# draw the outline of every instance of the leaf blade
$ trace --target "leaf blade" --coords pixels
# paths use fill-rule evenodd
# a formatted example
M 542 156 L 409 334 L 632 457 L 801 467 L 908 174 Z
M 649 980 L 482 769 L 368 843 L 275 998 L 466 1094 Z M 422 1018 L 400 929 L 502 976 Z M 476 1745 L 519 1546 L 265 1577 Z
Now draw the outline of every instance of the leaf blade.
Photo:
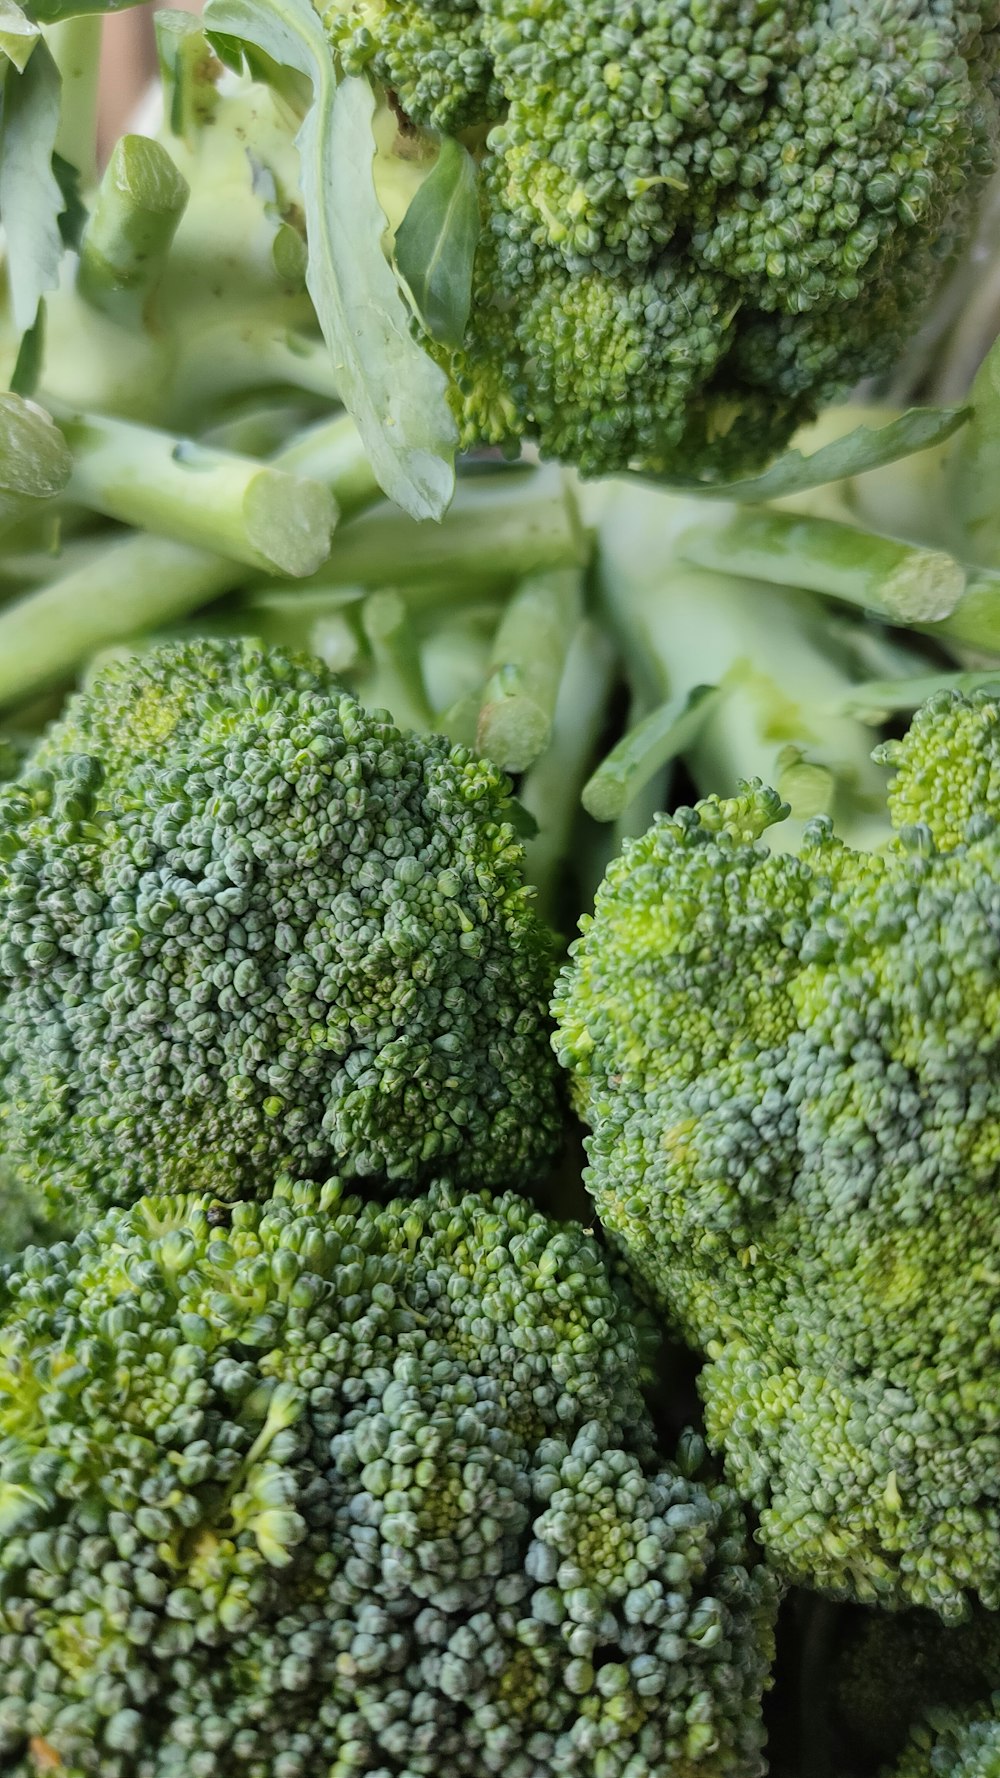
M 411 201 L 395 237 L 395 262 L 424 325 L 433 338 L 454 347 L 462 345 L 471 307 L 473 266 L 481 228 L 475 164 L 467 150 L 453 139 L 445 138 L 434 166 Z
M 59 220 L 65 207 L 63 193 L 52 169 L 60 108 L 60 75 L 46 43 L 39 42 L 20 75 L 9 66 L 4 84 L 2 123 L 0 127 L 0 214 L 8 242 L 7 263 L 14 323 L 21 335 L 33 326 L 42 296 L 57 285 L 63 246 Z
M 911 408 L 888 423 L 878 426 L 862 425 L 806 456 L 796 449 L 788 450 L 758 476 L 722 483 L 636 471 L 627 472 L 637 479 L 672 491 L 748 504 L 756 504 L 800 493 L 831 482 L 851 478 L 942 443 L 969 421 L 972 409 L 968 406 L 953 408 Z
M 356 77 L 338 80 L 321 22 L 308 0 L 274 0 L 265 8 L 251 0 L 208 0 L 206 26 L 253 47 L 308 78 L 314 94 L 297 136 L 309 252 L 306 282 L 341 384 L 342 398 L 355 419 L 376 475 L 386 494 L 414 518 L 441 518 L 452 496 L 457 432 L 447 401 L 447 379 L 413 336 L 408 308 L 383 246 L 386 223 L 374 187 L 374 94 L 366 81 Z

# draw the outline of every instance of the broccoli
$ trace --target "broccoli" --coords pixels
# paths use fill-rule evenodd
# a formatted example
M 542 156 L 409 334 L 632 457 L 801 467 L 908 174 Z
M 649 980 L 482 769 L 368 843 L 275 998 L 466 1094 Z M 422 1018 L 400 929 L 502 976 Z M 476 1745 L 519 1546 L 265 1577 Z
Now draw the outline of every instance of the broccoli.
M 370 78 L 385 95 L 390 128 L 376 167 L 376 186 L 396 239 L 424 174 L 436 171 L 442 136 L 467 146 L 474 160 L 482 228 L 473 266 L 470 320 L 459 340 L 431 339 L 428 346 L 448 374 L 462 441 L 517 446 L 525 435 L 589 475 L 633 467 L 724 479 L 777 450 L 820 403 L 892 363 L 971 221 L 982 178 L 995 165 L 1000 34 L 993 0 L 883 0 L 876 13 L 858 0 L 700 0 L 699 5 L 643 0 L 330 0 L 322 14 L 340 69 Z M 447 256 L 448 242 L 428 230 L 428 249 Z
M 930 1607 L 955 1620 L 977 1592 L 989 1609 L 1000 1605 L 1000 1402 L 996 1387 L 1000 1234 L 995 1211 L 1000 1142 L 996 1049 L 1000 995 L 1000 861 L 996 812 L 979 754 L 996 746 L 998 705 L 984 694 L 966 703 L 956 694 L 937 698 L 889 753 L 898 770 L 891 803 L 909 822 L 881 854 L 853 850 L 835 839 L 828 817 L 810 823 L 798 853 L 769 853 L 760 838 L 788 809 L 759 782 L 661 818 L 612 864 L 556 989 L 557 1047 L 590 1128 L 588 1182 L 602 1221 L 651 1299 L 706 1360 L 700 1379 L 710 1443 L 724 1451 L 729 1479 L 760 1512 L 760 1537 L 783 1572 L 838 1597 Z M 954 831 L 967 772 L 984 793 L 961 838 Z M 920 794 L 947 777 L 951 789 L 938 816 Z
M 920 1610 L 892 1613 L 857 1607 L 847 1613 L 831 1668 L 835 1721 L 845 1745 L 880 1761 L 889 1761 L 901 1754 L 914 1720 L 930 1706 L 952 1709 L 963 1708 L 988 1699 L 1000 1684 L 1000 1616 L 977 1609 L 964 1624 L 944 1626 L 936 1615 Z
M 205 1196 L 148 1197 L 49 1253 L 32 1252 L 0 1288 L 0 1763 L 11 1778 L 34 1778 L 40 1746 L 69 1778 L 182 1778 L 453 1774 L 458 1778 L 569 1778 L 754 1778 L 762 1772 L 760 1700 L 772 1652 L 776 1578 L 749 1556 L 741 1510 L 728 1488 L 692 1478 L 699 1440 L 687 1440 L 681 1469 L 656 1459 L 641 1391 L 650 1334 L 616 1290 L 592 1236 L 548 1221 L 514 1193 L 496 1199 L 435 1184 L 421 1197 L 363 1204 L 340 1186 L 278 1182 L 272 1201 L 225 1208 Z
M 53 1204 L 85 1191 L 98 1203 L 129 1202 L 146 1190 L 212 1190 L 220 1199 L 258 1193 L 278 1165 L 315 1175 L 335 1161 L 348 1172 L 419 1180 L 445 1162 L 454 1178 L 492 1186 L 525 1181 L 557 1148 L 561 1129 L 557 1069 L 548 1046 L 545 1006 L 553 972 L 551 945 L 524 885 L 508 780 L 492 765 L 439 739 L 404 733 L 348 696 L 319 662 L 237 641 L 199 640 L 108 663 L 47 732 L 16 782 L 0 787 L 0 1059 L 5 1073 L 0 1127 L 9 1165 L 25 1182 L 44 1177 Z
M 898 1764 L 883 1774 L 881 1778 L 997 1778 L 1000 1773 L 1000 1695 L 998 1691 L 990 1703 L 963 1711 L 938 1710 L 930 1712 L 914 1731 L 909 1744 Z

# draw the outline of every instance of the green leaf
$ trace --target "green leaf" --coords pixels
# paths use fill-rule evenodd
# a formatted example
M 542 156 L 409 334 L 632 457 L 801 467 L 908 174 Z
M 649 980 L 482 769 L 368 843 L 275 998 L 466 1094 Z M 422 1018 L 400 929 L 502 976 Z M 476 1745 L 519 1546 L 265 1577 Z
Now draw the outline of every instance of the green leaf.
M 395 235 L 395 264 L 410 293 L 421 322 L 434 339 L 451 346 L 461 346 L 471 309 L 473 265 L 481 228 L 475 164 L 467 150 L 454 140 L 444 139 L 435 166 L 416 192 Z
M 56 151 L 52 160 L 53 172 L 60 189 L 63 206 L 58 219 L 60 234 L 64 246 L 76 250 L 79 246 L 82 233 L 88 217 L 88 211 L 80 195 L 80 175 L 77 168 Z
M 39 42 L 21 74 L 7 67 L 0 117 L 0 208 L 7 240 L 7 266 L 14 321 L 19 334 L 33 326 L 41 297 L 57 284 L 63 244 L 58 221 L 64 209 L 63 194 L 51 167 L 59 122 L 60 76 L 47 45 Z
M 383 246 L 387 224 L 376 195 L 374 179 L 373 93 L 366 80 L 352 77 L 339 82 L 320 19 L 308 0 L 209 0 L 204 19 L 209 30 L 237 37 L 310 80 L 313 98 L 297 136 L 309 255 L 307 284 L 338 378 L 341 396 L 356 422 L 376 476 L 387 495 L 414 518 L 441 518 L 452 496 L 457 433 L 447 402 L 447 379 L 414 338 L 409 309 Z
M 31 20 L 13 0 L 0 0 L 0 60 L 5 55 L 19 72 L 23 72 L 40 36 L 40 27 Z
M 22 335 L 10 383 L 10 392 L 25 398 L 30 398 L 38 387 L 44 353 L 46 304 L 43 299 L 38 305 L 35 321 Z
M 711 499 L 724 499 L 746 504 L 756 504 L 793 495 L 832 482 L 853 477 L 941 443 L 966 424 L 972 414 L 972 408 L 913 408 L 881 427 L 863 425 L 805 457 L 797 448 L 787 451 L 758 476 L 724 483 L 634 471 L 635 478 L 658 486 Z

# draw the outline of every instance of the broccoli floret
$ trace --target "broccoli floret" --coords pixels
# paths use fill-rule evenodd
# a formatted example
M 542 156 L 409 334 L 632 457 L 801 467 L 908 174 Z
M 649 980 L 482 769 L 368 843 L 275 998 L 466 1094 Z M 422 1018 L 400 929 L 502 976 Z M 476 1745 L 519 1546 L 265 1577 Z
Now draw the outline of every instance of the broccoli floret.
M 887 1612 L 857 1607 L 847 1613 L 833 1662 L 832 1685 L 835 1719 L 844 1745 L 880 1761 L 889 1761 L 901 1754 L 914 1721 L 931 1705 L 957 1710 L 987 1699 L 1000 1684 L 1000 1616 L 977 1609 L 964 1624 L 946 1626 L 928 1611 Z
M 516 444 L 525 433 L 591 474 L 641 466 L 678 473 L 734 474 L 760 461 L 832 395 L 891 364 L 971 220 L 978 183 L 995 163 L 1000 32 L 994 0 L 884 0 L 876 18 L 862 0 L 705 0 L 696 6 L 658 0 L 330 0 L 323 17 L 342 69 L 374 79 L 401 117 L 400 136 L 376 174 L 391 225 L 398 226 L 413 188 L 415 141 L 424 141 L 430 167 L 440 133 L 460 136 L 477 158 L 483 234 L 473 276 L 472 318 L 463 347 L 432 347 L 454 380 L 453 403 L 465 440 Z
M 279 1182 L 270 1204 L 223 1207 L 205 1197 L 146 1198 L 48 1254 L 32 1253 L 0 1291 L 0 1763 L 11 1778 L 34 1778 L 39 1744 L 74 1778 L 350 1777 L 354 1774 L 612 1778 L 754 1778 L 762 1772 L 760 1702 L 771 1656 L 776 1579 L 750 1557 L 736 1497 L 656 1459 L 641 1391 L 650 1338 L 615 1288 L 592 1236 L 551 1222 L 513 1194 L 497 1199 L 435 1185 L 421 1198 L 362 1204 L 339 1187 Z
M 930 1712 L 913 1734 L 909 1745 L 898 1764 L 883 1773 L 882 1778 L 996 1778 L 1000 1771 L 1000 1692 L 996 1692 L 991 1703 L 962 1712 L 942 1710 Z
M 700 1379 L 710 1442 L 725 1452 L 728 1477 L 760 1511 L 760 1537 L 785 1573 L 838 1597 L 927 1606 L 958 1619 L 976 1591 L 991 1610 L 1000 1605 L 1000 1400 L 996 1387 L 1000 1230 L 995 1211 L 1000 1152 L 1000 842 L 995 803 L 986 799 L 964 842 L 946 843 L 964 774 L 980 775 L 971 712 L 951 700 L 919 720 L 908 758 L 928 764 L 939 719 L 940 769 L 949 761 L 951 793 L 939 847 L 930 807 L 925 825 L 904 829 L 880 856 L 842 846 L 825 817 L 809 825 L 799 853 L 771 853 L 759 839 L 788 809 L 760 784 L 661 819 L 612 865 L 556 990 L 557 1053 L 574 1072 L 577 1103 L 591 1126 L 589 1183 L 602 1221 L 651 1299 L 707 1359 Z M 980 724 L 992 725 L 993 705 L 980 702 Z
M 209 1189 L 222 1198 L 265 1193 L 277 1167 L 319 1175 L 335 1161 L 349 1174 L 403 1176 L 414 1185 L 444 1160 L 454 1178 L 492 1186 L 522 1182 L 555 1151 L 560 1135 L 557 1070 L 548 1047 L 545 1004 L 553 973 L 549 936 L 532 911 L 505 775 L 468 751 L 402 731 L 350 698 L 318 662 L 239 642 L 194 641 L 108 664 L 47 733 L 18 782 L 0 788 L 0 1058 L 5 1069 L 2 1137 L 10 1165 L 28 1181 L 46 1175 L 53 1202 L 85 1189 L 97 1203 L 132 1201 L 145 1190 Z

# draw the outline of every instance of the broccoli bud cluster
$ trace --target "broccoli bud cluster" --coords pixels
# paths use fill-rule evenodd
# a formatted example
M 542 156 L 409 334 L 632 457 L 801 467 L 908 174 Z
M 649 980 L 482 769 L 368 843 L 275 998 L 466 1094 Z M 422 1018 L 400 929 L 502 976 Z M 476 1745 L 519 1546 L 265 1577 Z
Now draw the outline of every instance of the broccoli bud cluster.
M 760 785 L 660 820 L 613 864 L 557 989 L 558 1054 L 575 1073 L 577 1099 L 591 1126 L 589 1180 L 602 1221 L 651 1299 L 707 1358 L 700 1380 L 710 1441 L 725 1453 L 729 1478 L 760 1511 L 760 1536 L 785 1573 L 833 1593 L 875 1603 L 928 1605 L 954 1621 L 977 1593 L 990 1610 L 1000 1607 L 1000 1397 L 997 1390 L 1000 1258 L 996 1197 L 1000 1157 L 1000 846 L 995 701 L 939 698 L 888 755 L 898 768 L 890 805 L 904 824 L 884 854 L 857 852 L 836 841 L 826 818 L 812 824 L 799 854 L 771 854 L 759 838 L 785 809 Z
M 553 966 L 548 933 L 533 911 L 505 775 L 468 751 L 396 729 L 383 713 L 364 711 L 317 662 L 246 644 L 199 640 L 108 665 L 50 729 L 14 782 L 0 787 L 0 1130 L 10 1169 L 58 1201 L 83 1191 L 100 1203 L 128 1203 L 146 1191 L 207 1190 L 224 1199 L 267 1191 L 276 1169 L 403 1177 L 413 1185 L 444 1164 L 454 1179 L 492 1187 L 526 1183 L 556 1148 L 560 1132 L 558 1088 L 544 1022 Z
M 472 319 L 462 346 L 438 354 L 452 374 L 454 406 L 466 439 L 515 444 L 525 433 L 589 473 L 615 472 L 631 464 L 676 473 L 733 474 L 779 447 L 821 401 L 892 363 L 947 261 L 971 225 L 976 189 L 996 161 L 1000 32 L 994 0 L 885 0 L 875 9 L 859 0 L 697 0 L 329 0 L 323 15 L 340 66 L 380 82 L 408 119 L 399 153 L 413 157 L 413 124 L 435 140 L 442 131 L 468 142 L 479 168 L 483 234 L 475 268 Z
M 441 1778 L 661 1778 L 754 1778 L 762 1772 L 760 1702 L 772 1649 L 777 1580 L 750 1556 L 740 1507 L 729 1490 L 656 1460 L 641 1391 L 649 1332 L 615 1287 L 592 1236 L 550 1223 L 515 1195 L 460 1194 L 445 1186 L 382 1206 L 347 1196 L 342 1186 L 281 1182 L 267 1205 L 173 1196 L 110 1212 L 70 1244 L 29 1252 L 0 1285 L 0 1763 L 10 1778 L 36 1778 L 42 1748 L 69 1778 L 316 1778 Z

